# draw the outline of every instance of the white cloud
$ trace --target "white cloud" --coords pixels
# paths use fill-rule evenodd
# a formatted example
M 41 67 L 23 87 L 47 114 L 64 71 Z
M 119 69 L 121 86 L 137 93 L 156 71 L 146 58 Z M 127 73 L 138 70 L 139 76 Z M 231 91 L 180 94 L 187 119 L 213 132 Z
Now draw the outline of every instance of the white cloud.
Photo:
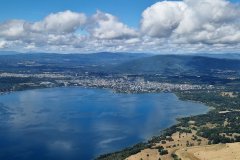
M 31 24 L 32 23 L 26 23 L 25 25 L 25 29 L 33 32 L 48 33 L 63 34 L 70 33 L 75 31 L 85 24 L 86 22 L 87 16 L 86 18 L 85 14 L 73 12 L 68 10 L 66 11 L 57 13 L 53 13 L 49 15 L 42 21 Z
M 184 11 L 187 7 L 185 3 L 181 2 L 162 1 L 164 2 L 159 2 L 148 8 L 144 11 L 142 15 L 141 28 L 143 33 L 154 37 L 164 37 L 169 36 L 172 32 L 174 30 L 178 27 L 184 15 Z
M 81 44 L 85 36 L 80 36 L 75 32 L 84 26 L 88 18 L 82 13 L 78 13 L 70 11 L 63 11 L 65 12 L 54 13 L 50 14 L 41 21 L 33 23 L 28 22 L 23 20 L 12 20 L 0 23 L 0 39 L 4 39 L 1 42 L 1 48 L 5 48 L 15 50 L 25 51 L 42 50 L 50 50 L 54 51 L 55 48 L 57 53 L 58 51 L 63 49 L 61 48 L 73 47 L 77 48 L 81 47 Z
M 12 20 L 8 21 L 5 22 L 1 23 L 0 24 L 0 37 L 2 37 L 8 39 L 13 39 L 21 37 L 24 33 L 24 29 L 23 26 L 25 22 L 22 20 Z
M 140 28 L 132 28 L 122 22 L 115 16 L 105 12 L 98 11 L 93 15 L 88 17 L 83 13 L 73 12 L 69 10 L 50 14 L 38 22 L 30 22 L 23 20 L 11 20 L 4 22 L 0 22 L 0 50 L 11 50 L 27 52 L 27 51 L 48 52 L 80 53 L 109 51 L 110 52 L 143 52 L 166 53 L 207 52 L 240 52 L 240 7 L 226 0 L 185 0 L 183 1 L 165 1 L 159 2 L 149 7 L 143 11 L 140 23 Z
M 5 48 L 6 44 L 6 41 L 0 39 L 0 49 L 3 48 Z
M 164 38 L 168 39 L 173 43 L 204 43 L 208 44 L 229 43 L 240 43 L 240 37 L 239 39 L 240 29 L 240 8 L 226 0 L 186 0 L 181 2 L 177 1 L 167 1 L 159 2 L 148 8 L 143 12 L 142 17 L 141 29 L 143 33 L 153 37 Z
M 123 39 L 127 38 L 136 37 L 137 36 L 137 32 L 133 29 L 130 28 L 126 25 L 120 22 L 119 21 L 116 17 L 110 14 L 97 11 L 97 12 L 92 18 L 92 23 L 94 23 L 94 27 L 91 30 L 93 36 L 97 38 L 104 39 Z

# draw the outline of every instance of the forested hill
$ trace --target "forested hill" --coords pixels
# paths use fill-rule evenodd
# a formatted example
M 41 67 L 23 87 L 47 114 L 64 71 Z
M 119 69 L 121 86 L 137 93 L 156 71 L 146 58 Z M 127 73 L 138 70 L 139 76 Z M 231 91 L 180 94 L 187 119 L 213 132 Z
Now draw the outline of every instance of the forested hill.
M 48 71 L 49 72 L 54 71 L 59 72 L 72 71 L 80 73 L 83 72 L 89 72 L 113 74 L 115 73 L 120 74 L 150 74 L 173 75 L 200 75 L 204 74 L 206 75 L 220 73 L 226 74 L 227 73 L 240 73 L 240 59 L 221 58 L 224 56 L 220 56 L 220 58 L 215 58 L 207 56 L 181 55 L 153 55 L 149 54 L 117 53 L 109 53 L 105 52 L 92 54 L 57 54 L 43 53 L 21 54 L 15 54 L 1 55 L 0 51 L 0 72 L 9 71 L 13 72 L 16 71 L 28 71 L 29 73 L 36 72 Z
M 209 74 L 213 72 L 219 72 L 223 71 L 236 72 L 240 73 L 240 60 L 217 58 L 205 57 L 201 56 L 167 55 L 156 55 L 158 56 L 147 57 L 126 62 L 115 67 L 114 70 L 121 73 L 150 74 L 190 74 L 194 73 L 205 74 Z

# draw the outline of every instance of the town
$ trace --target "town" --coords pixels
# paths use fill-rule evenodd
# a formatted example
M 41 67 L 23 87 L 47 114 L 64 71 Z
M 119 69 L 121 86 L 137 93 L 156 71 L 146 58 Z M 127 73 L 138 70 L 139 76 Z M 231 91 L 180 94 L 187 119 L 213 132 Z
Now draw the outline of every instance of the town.
M 5 73 L 0 74 L 0 78 L 17 79 L 22 79 L 20 78 L 31 79 L 27 82 L 25 81 L 23 82 L 15 83 L 7 89 L 0 92 L 13 91 L 22 90 L 34 88 L 42 88 L 75 86 L 88 87 L 103 88 L 107 88 L 112 89 L 116 92 L 125 93 L 141 93 L 164 92 L 183 91 L 192 90 L 210 90 L 214 89 L 213 85 L 196 85 L 184 83 L 180 84 L 181 83 L 164 83 L 160 82 L 148 81 L 144 80 L 144 78 L 140 77 L 129 77 L 126 75 L 111 76 L 113 75 L 104 76 L 80 75 L 74 74 L 76 75 L 66 75 L 58 73 L 49 73 L 31 74 Z

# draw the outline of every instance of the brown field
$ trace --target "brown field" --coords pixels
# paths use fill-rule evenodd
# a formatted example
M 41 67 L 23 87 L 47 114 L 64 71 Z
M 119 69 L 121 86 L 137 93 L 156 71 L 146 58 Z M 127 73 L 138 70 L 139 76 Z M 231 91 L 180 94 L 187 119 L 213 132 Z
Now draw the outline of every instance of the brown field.
M 146 149 L 144 150 L 139 153 L 135 155 L 131 156 L 125 160 L 157 160 L 161 157 L 160 156 L 158 152 L 158 150 L 154 149 Z
M 209 142 L 205 139 L 200 137 L 197 138 L 200 139 L 201 139 L 201 143 L 196 140 L 193 140 L 193 136 L 196 136 L 196 131 L 193 130 L 192 133 L 181 133 L 181 134 L 178 132 L 174 133 L 171 137 L 172 137 L 173 141 L 166 141 L 166 144 L 158 143 L 155 144 L 152 148 L 143 150 L 140 152 L 125 159 L 128 160 L 158 160 L 159 158 L 162 160 L 172 160 L 171 154 L 176 152 L 178 150 L 183 148 L 187 146 L 187 142 L 188 143 L 195 146 L 201 145 L 205 145 Z M 159 146 L 163 146 L 165 150 L 166 149 L 168 150 L 169 154 L 165 155 L 160 155 L 156 147 L 158 147 Z
M 131 156 L 125 159 L 126 160 L 160 160 L 158 159 L 165 160 L 173 160 L 171 154 L 177 154 L 180 159 L 181 157 L 181 160 L 240 160 L 240 143 L 223 144 L 211 145 L 206 145 L 208 144 L 208 140 L 201 137 L 196 136 L 196 131 L 192 130 L 192 133 L 181 133 L 177 132 L 175 133 L 171 136 L 172 140 L 171 141 L 167 141 L 163 144 L 162 142 L 154 144 L 151 148 L 143 150 L 141 152 Z M 159 146 L 163 146 L 165 150 L 169 150 L 167 155 L 160 155 L 158 149 L 155 149 Z
M 205 146 L 193 147 L 177 150 L 176 153 L 182 160 L 240 160 L 240 143 L 234 143 L 230 144 L 221 144 Z

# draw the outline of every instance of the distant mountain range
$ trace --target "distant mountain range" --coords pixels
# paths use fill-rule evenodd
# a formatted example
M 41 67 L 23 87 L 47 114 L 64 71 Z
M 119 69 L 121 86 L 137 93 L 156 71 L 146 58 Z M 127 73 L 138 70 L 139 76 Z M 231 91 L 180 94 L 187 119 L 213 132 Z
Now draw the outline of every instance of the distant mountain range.
M 11 51 L 0 51 L 0 56 L 3 55 L 12 55 L 21 54 L 19 52 Z
M 240 52 L 239 54 L 237 53 L 230 53 L 216 54 L 210 54 L 204 53 L 206 54 L 203 53 L 201 54 L 197 54 L 195 55 L 201 56 L 214 58 L 229 59 L 239 59 L 240 61 Z
M 32 70 L 32 72 L 43 71 L 72 71 L 72 70 L 80 72 L 94 72 L 117 73 L 144 74 L 165 74 L 169 75 L 182 74 L 210 74 L 213 70 L 214 72 L 227 71 L 232 71 L 240 73 L 240 54 L 211 54 L 189 55 L 157 55 L 133 53 L 110 53 L 106 52 L 90 54 L 61 54 L 39 53 L 28 53 L 6 52 L 0 52 L 0 71 Z
M 210 73 L 213 71 L 223 71 L 230 70 L 238 72 L 240 71 L 240 59 L 230 59 L 216 58 L 197 56 L 175 55 L 156 55 L 158 56 L 147 57 L 130 61 L 131 62 L 126 62 L 114 68 L 116 71 L 124 73 L 132 73 L 153 74 L 178 74 L 199 73 L 203 74 L 206 73 Z

